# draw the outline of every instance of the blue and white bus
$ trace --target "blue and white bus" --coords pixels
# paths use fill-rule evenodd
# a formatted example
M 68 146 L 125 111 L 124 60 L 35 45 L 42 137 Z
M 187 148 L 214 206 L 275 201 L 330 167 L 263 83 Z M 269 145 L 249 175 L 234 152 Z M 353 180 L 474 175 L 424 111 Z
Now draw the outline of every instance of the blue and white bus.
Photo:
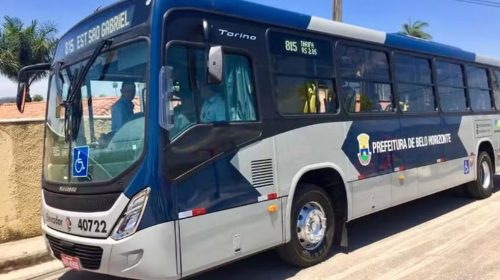
M 96 12 L 76 25 L 61 38 L 52 63 L 26 67 L 20 73 L 18 104 L 21 111 L 29 90 L 30 72 L 47 71 L 49 79 L 42 186 L 42 224 L 44 235 L 53 255 L 72 268 L 131 278 L 158 279 L 179 279 L 274 247 L 287 262 L 304 267 L 323 261 L 334 244 L 346 240 L 348 223 L 357 218 L 456 186 L 463 186 L 472 197 L 482 199 L 492 195 L 494 174 L 499 170 L 500 142 L 500 62 L 453 47 L 396 34 L 391 34 L 277 9 L 243 1 L 225 0 L 124 0 Z

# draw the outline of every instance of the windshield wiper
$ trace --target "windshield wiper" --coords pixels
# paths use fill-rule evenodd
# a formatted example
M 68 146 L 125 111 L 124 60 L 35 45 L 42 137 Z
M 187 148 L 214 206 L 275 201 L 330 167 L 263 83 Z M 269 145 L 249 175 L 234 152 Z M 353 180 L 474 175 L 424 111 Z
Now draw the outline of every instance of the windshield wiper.
M 65 135 L 65 139 L 67 143 L 75 141 L 77 137 L 79 132 L 81 119 L 83 114 L 83 111 L 81 101 L 81 86 L 90 68 L 101 52 L 105 48 L 111 45 L 112 41 L 108 39 L 103 41 L 97 46 L 92 55 L 86 63 L 84 68 L 75 75 L 76 77 L 71 84 L 69 93 L 66 100 L 62 103 L 65 108 L 65 127 L 64 131 Z

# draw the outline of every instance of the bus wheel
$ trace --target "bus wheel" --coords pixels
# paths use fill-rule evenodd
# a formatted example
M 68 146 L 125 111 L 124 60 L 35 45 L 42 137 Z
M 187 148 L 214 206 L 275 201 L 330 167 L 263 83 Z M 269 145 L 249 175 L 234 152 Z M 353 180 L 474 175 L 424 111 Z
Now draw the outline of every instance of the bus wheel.
M 335 225 L 333 208 L 332 203 L 327 193 L 322 189 L 316 186 L 309 184 L 302 184 L 298 186 L 298 190 L 293 201 L 291 217 L 291 238 L 290 242 L 279 248 L 278 253 L 283 260 L 296 266 L 305 267 L 314 265 L 322 261 L 327 257 L 332 245 Z
M 466 188 L 467 192 L 471 197 L 479 199 L 483 199 L 491 196 L 494 188 L 494 173 L 493 168 L 492 161 L 488 153 L 483 151 L 480 154 L 477 161 L 477 179 L 474 181 L 466 184 Z

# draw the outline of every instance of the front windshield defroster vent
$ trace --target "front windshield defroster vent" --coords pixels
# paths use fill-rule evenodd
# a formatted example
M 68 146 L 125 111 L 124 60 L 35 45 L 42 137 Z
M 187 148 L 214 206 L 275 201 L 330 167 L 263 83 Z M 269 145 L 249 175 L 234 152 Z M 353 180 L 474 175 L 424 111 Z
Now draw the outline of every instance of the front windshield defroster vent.
M 274 172 L 273 163 L 272 159 L 265 159 L 263 160 L 256 160 L 251 162 L 252 180 L 252 185 L 257 188 L 260 187 L 274 186 Z

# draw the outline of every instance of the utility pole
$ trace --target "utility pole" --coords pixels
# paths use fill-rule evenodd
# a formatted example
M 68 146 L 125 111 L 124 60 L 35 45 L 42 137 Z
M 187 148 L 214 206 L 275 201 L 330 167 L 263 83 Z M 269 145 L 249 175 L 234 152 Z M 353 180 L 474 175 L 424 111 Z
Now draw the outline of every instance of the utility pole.
M 333 20 L 336 21 L 342 22 L 342 0 L 333 0 Z

